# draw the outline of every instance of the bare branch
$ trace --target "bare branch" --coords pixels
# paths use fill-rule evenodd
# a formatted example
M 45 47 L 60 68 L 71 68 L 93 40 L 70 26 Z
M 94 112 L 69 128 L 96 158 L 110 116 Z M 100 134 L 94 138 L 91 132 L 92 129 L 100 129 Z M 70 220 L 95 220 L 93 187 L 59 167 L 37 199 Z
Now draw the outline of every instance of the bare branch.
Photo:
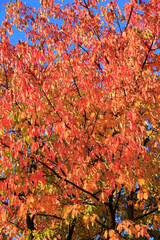
M 129 24 L 133 10 L 133 6 L 132 5 L 129 17 L 126 25 L 124 30 L 125 32 Z

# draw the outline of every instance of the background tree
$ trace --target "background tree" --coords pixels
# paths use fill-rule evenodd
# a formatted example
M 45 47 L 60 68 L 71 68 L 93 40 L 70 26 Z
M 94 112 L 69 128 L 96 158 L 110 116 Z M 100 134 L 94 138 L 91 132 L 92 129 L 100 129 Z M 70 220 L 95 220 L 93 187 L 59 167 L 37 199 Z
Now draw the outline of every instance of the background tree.
M 160 233 L 160 190 L 159 186 L 160 168 L 159 154 L 160 126 L 160 93 L 160 78 L 159 74 L 160 62 L 159 50 L 160 46 L 160 0 L 138 1 L 127 2 L 121 12 L 115 0 L 102 5 L 97 0 L 77 0 L 63 7 L 52 0 L 41 0 L 41 8 L 37 11 L 19 1 L 6 3 L 6 16 L 0 29 L 0 112 L 1 116 L 0 121 L 0 234 L 2 239 L 69 239 L 146 239 L 150 237 L 158 240 Z M 25 31 L 27 41 L 19 41 L 16 46 L 10 44 L 8 34 L 13 34 L 14 24 L 20 31 Z M 63 19 L 63 24 L 59 27 L 51 19 Z

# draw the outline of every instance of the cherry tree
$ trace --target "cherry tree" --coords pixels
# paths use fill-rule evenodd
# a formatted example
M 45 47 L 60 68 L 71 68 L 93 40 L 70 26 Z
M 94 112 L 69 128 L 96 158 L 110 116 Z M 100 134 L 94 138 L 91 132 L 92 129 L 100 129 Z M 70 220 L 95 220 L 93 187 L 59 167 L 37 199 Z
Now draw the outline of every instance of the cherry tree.
M 1 239 L 64 239 L 68 240 L 119 239 L 158 239 L 160 232 L 160 163 L 159 159 L 160 123 L 160 78 L 159 74 L 160 64 L 160 0 L 139 1 L 133 0 L 126 2 L 122 11 L 117 4 L 116 0 L 101 2 L 97 0 L 75 0 L 69 4 L 57 2 L 53 0 L 41 0 L 41 7 L 37 10 L 25 5 L 21 0 L 11 1 L 6 5 L 6 15 L 0 29 L 0 233 Z M 18 30 L 25 32 L 26 41 L 19 40 L 15 46 L 10 43 L 10 35 L 14 33 L 15 26 Z

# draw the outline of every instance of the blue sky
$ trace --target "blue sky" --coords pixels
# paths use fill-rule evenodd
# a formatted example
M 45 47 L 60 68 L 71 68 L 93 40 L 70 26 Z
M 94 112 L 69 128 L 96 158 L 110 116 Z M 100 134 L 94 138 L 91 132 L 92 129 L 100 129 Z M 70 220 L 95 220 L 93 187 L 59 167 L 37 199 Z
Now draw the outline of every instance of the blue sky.
M 16 45 L 17 41 L 22 40 L 26 41 L 25 37 L 25 33 L 20 31 L 18 31 L 14 26 L 14 34 L 10 36 L 10 42 L 14 45 Z M 9 0 L 0 0 L 0 23 L 2 22 L 5 17 L 5 6 L 2 4 L 5 4 L 9 2 Z M 40 7 L 40 0 L 22 0 L 23 3 L 26 3 L 27 6 L 30 6 L 37 9 Z M 117 2 L 121 10 L 122 10 L 123 6 L 124 3 L 128 1 L 124 0 L 117 0 Z M 104 6 L 110 1 L 103 1 L 103 3 L 102 0 L 101 1 L 100 5 L 103 6 Z M 72 1 L 64 0 L 63 4 L 65 5 L 65 4 L 73 2 L 73 0 Z M 61 1 L 57 0 L 55 0 L 56 4 L 57 2 L 61 3 Z M 15 2 L 15 0 L 12 0 L 12 2 Z M 53 22 L 55 21 L 56 23 L 56 20 L 53 20 Z

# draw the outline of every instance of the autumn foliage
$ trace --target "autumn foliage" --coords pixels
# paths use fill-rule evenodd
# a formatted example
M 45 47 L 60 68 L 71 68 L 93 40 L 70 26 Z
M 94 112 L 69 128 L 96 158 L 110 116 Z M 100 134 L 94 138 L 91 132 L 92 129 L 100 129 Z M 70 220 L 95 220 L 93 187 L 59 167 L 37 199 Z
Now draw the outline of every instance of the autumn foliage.
M 159 157 L 160 149 L 159 145 L 160 137 L 160 25 L 160 0 L 126 2 L 122 11 L 118 6 L 116 0 L 101 2 L 94 0 L 75 0 L 69 4 L 63 3 L 57 3 L 52 0 L 41 0 L 41 7 L 37 10 L 25 5 L 22 1 L 11 2 L 6 5 L 6 15 L 0 29 L 0 235 L 1 239 L 52 239 L 56 240 L 131 239 L 159 239 L 160 231 L 160 162 Z M 26 41 L 18 41 L 15 47 L 10 42 L 9 35 L 14 34 L 15 25 L 20 31 L 25 32 Z

